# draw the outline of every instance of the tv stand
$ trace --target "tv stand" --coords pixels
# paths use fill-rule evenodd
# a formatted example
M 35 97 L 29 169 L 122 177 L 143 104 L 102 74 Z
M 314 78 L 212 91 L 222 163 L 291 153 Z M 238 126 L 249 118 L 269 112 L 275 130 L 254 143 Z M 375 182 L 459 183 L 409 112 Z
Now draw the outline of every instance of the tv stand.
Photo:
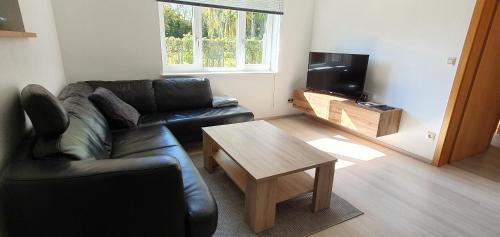
M 402 109 L 396 108 L 387 108 L 379 109 L 357 104 L 354 100 L 336 96 L 331 94 L 322 93 L 304 89 L 298 89 L 294 91 L 293 100 L 293 107 L 307 114 L 327 121 L 333 124 L 353 130 L 356 132 L 372 137 L 378 137 L 396 133 L 398 132 L 402 113 Z

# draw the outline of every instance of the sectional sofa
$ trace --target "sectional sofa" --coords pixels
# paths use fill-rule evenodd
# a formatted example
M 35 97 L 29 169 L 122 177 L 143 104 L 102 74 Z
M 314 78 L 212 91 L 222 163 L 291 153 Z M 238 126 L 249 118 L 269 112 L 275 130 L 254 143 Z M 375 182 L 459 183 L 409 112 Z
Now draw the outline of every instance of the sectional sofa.
M 201 127 L 254 120 L 252 112 L 238 105 L 217 108 L 213 106 L 214 99 L 209 80 L 191 77 L 174 77 L 154 80 L 118 81 L 96 81 L 80 82 L 68 85 L 56 99 L 40 86 L 28 86 L 22 93 L 23 104 L 34 127 L 33 135 L 28 137 L 0 177 L 0 218 L 10 236 L 212 236 L 217 226 L 217 205 L 209 189 L 181 144 L 201 140 Z M 141 115 L 137 128 L 112 130 L 101 112 L 93 104 L 87 97 L 98 87 L 106 88 L 139 111 Z

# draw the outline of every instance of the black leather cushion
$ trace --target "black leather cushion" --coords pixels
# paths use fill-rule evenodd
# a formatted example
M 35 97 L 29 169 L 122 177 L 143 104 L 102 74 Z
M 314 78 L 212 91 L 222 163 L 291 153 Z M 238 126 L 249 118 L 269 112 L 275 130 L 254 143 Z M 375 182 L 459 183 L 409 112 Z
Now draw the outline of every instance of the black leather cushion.
M 43 87 L 39 85 L 32 84 L 27 86 L 22 90 L 21 97 L 21 102 L 33 125 L 34 129 L 38 136 L 45 138 L 56 138 L 65 131 L 69 124 L 69 121 L 67 113 L 57 98 Z
M 168 146 L 168 147 L 136 153 L 121 157 L 122 158 L 138 158 L 148 156 L 156 156 L 160 155 L 173 157 L 177 159 L 181 167 L 184 190 L 184 194 L 186 201 L 188 215 L 187 228 L 187 236 L 200 237 L 210 237 L 215 231 L 217 226 L 218 214 L 217 204 L 205 182 L 203 180 L 199 172 L 189 157 L 182 148 L 181 146 Z
M 186 110 L 200 108 L 207 108 L 212 106 L 212 94 L 209 80 L 191 77 L 181 77 L 179 78 L 158 79 L 153 82 L 155 93 L 157 108 L 158 112 L 167 112 L 181 110 Z
M 135 159 L 117 159 L 74 161 L 60 159 L 46 160 L 18 159 L 10 164 L 0 179 L 0 215 L 2 223 L 6 223 L 7 236 L 18 237 L 92 237 L 105 236 L 109 237 L 168 236 L 186 236 L 188 218 L 183 190 L 182 177 L 176 158 L 161 156 L 163 157 L 147 157 Z
M 68 114 L 72 114 L 79 118 L 90 126 L 95 133 L 99 136 L 105 145 L 109 152 L 111 150 L 112 142 L 111 131 L 106 119 L 88 98 L 89 95 L 93 93 L 94 89 L 86 82 L 78 82 L 76 83 L 72 83 L 68 85 L 63 89 L 58 98 L 63 101 L 63 105 L 66 110 Z
M 254 119 L 253 113 L 241 106 L 232 106 L 234 107 L 213 108 L 209 108 L 186 111 L 181 111 L 169 113 L 148 114 L 141 117 L 139 121 L 139 126 L 147 126 L 155 124 L 165 124 L 180 142 L 184 143 L 202 140 L 202 133 L 201 128 L 203 127 L 235 123 L 251 121 Z
M 105 116 L 111 128 L 113 129 L 132 128 L 137 126 L 137 123 L 140 116 L 139 112 L 136 109 L 119 98 L 112 92 L 110 90 L 103 88 L 98 88 L 88 97 Z
M 102 87 L 107 89 L 111 91 L 121 99 L 125 102 L 131 105 L 136 109 L 142 114 L 152 113 L 156 112 L 155 96 L 154 93 L 153 84 L 151 80 L 135 80 L 131 81 L 88 81 L 87 83 L 95 89 Z
M 109 157 L 109 153 L 105 145 L 97 134 L 92 130 L 90 126 L 74 115 L 69 115 L 69 126 L 63 134 L 57 138 L 51 139 L 40 137 L 37 141 L 33 150 L 34 157 L 39 158 L 51 156 L 64 155 L 68 156 L 75 160 L 104 159 Z
M 61 92 L 58 97 L 60 100 L 64 100 L 70 97 L 88 97 L 94 90 L 88 83 L 84 82 L 79 82 L 75 83 L 72 83 L 66 86 Z
M 168 156 L 177 159 L 180 165 L 181 169 L 188 215 L 187 230 L 188 228 L 188 236 L 211 236 L 216 230 L 218 214 L 216 203 L 210 191 L 192 161 L 169 130 L 162 125 L 151 126 L 130 130 L 118 131 L 113 133 L 114 142 L 113 159 L 119 158 L 122 159 L 161 156 Z
M 112 145 L 112 138 L 111 131 L 106 119 L 93 104 L 87 97 L 72 96 L 63 101 L 63 105 L 67 112 L 72 115 L 80 119 L 88 125 L 99 137 L 106 147 L 107 151 L 111 151 Z
M 162 125 L 156 126 L 151 126 L 128 130 L 117 131 L 113 132 L 113 143 L 112 158 L 118 158 L 136 153 L 177 145 L 179 144 L 176 139 L 172 134 L 166 127 Z

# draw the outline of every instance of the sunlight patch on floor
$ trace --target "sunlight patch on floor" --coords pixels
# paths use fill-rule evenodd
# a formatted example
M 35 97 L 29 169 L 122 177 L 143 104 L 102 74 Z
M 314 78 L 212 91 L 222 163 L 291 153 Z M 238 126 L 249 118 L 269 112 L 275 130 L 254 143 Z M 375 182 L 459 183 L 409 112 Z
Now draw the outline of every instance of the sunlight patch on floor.
M 323 138 L 310 141 L 306 142 L 309 144 L 320 150 L 324 151 L 333 155 L 343 156 L 338 158 L 346 157 L 362 161 L 367 161 L 383 157 L 386 155 L 379 151 L 364 145 L 352 143 L 347 140 L 343 137 L 336 138 L 335 136 L 331 138 Z M 339 162 L 336 164 L 340 166 Z M 346 165 L 349 163 L 343 163 Z M 349 166 L 353 164 L 347 165 Z
M 339 158 L 336 163 L 335 166 L 335 170 L 336 170 L 348 167 L 357 164 L 355 163 L 350 161 L 344 160 Z
M 346 141 L 350 141 L 350 139 L 341 135 L 336 135 L 334 136 L 333 137 L 333 138 L 338 139 L 345 140 Z

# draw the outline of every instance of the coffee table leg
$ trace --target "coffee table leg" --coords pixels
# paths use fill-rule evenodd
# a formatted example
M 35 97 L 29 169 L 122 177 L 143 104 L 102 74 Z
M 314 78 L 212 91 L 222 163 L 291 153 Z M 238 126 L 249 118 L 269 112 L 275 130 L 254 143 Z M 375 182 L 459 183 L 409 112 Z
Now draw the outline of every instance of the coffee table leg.
M 213 172 L 217 165 L 213 157 L 213 155 L 220 149 L 210 136 L 208 136 L 204 131 L 203 134 L 203 143 L 204 163 L 204 167 L 209 173 Z
M 245 217 L 246 222 L 255 233 L 268 229 L 274 226 L 275 220 L 275 216 L 277 193 L 277 179 L 273 179 L 264 181 L 258 183 L 253 180 L 249 179 L 247 183 L 245 195 L 245 206 L 246 210 Z
M 325 209 L 330 207 L 331 197 L 335 167 L 335 163 L 333 162 L 324 165 L 316 168 L 314 185 L 313 198 L 313 202 L 312 209 L 314 213 L 320 210 Z

